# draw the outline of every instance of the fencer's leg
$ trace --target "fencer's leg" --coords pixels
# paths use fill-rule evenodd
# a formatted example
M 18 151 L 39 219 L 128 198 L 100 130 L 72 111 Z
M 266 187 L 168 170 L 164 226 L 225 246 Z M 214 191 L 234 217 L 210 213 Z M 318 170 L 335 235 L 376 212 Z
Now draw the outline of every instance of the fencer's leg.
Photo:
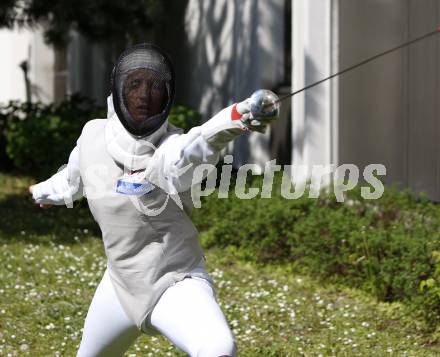
M 135 340 L 141 333 L 136 326 L 127 316 L 118 300 L 112 284 L 107 269 L 102 279 L 96 290 L 87 314 L 84 325 L 81 343 L 77 353 L 77 357 L 121 357 Z
M 226 356 L 235 357 L 237 353 L 235 339 L 229 327 L 225 317 L 218 304 L 212 287 L 205 280 L 198 278 L 185 278 L 167 289 L 161 297 L 152 312 L 150 319 L 151 325 L 167 338 L 176 346 L 193 357 L 215 357 Z

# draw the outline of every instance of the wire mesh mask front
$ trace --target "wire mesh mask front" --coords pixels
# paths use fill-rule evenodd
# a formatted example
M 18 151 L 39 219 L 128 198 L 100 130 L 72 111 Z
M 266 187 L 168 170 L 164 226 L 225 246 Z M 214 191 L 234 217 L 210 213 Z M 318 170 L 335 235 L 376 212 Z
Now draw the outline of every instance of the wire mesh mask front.
M 174 71 L 171 61 L 163 51 L 156 46 L 149 44 L 141 44 L 128 49 L 121 54 L 113 70 L 112 79 L 112 94 L 116 113 L 126 130 L 138 137 L 145 137 L 157 130 L 167 120 L 174 98 Z M 158 103 L 158 99 L 162 99 L 162 103 Z

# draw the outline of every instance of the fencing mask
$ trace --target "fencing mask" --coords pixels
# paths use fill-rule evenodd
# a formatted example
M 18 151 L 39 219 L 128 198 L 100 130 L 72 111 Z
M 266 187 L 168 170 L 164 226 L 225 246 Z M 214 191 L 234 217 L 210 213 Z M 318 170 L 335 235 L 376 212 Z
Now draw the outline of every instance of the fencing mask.
M 150 135 L 162 125 L 167 118 L 174 100 L 174 84 L 175 76 L 172 63 L 167 54 L 158 47 L 152 44 L 139 44 L 125 50 L 117 60 L 112 73 L 111 86 L 114 108 L 122 124 L 129 133 L 140 138 Z

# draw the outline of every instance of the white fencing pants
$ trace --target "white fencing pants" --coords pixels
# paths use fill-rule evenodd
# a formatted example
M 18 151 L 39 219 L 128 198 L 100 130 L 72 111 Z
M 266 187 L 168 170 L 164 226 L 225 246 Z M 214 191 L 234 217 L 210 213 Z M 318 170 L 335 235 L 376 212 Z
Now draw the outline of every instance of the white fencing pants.
M 176 346 L 192 357 L 207 357 L 236 356 L 236 346 L 234 337 L 217 302 L 214 291 L 206 280 L 194 277 L 183 279 L 167 289 L 157 303 L 151 314 L 151 323 L 156 329 Z M 99 356 L 112 357 L 121 357 L 141 333 L 133 322 L 128 318 L 120 304 L 106 270 L 102 279 L 96 290 L 85 320 L 82 338 L 77 357 L 95 357 Z

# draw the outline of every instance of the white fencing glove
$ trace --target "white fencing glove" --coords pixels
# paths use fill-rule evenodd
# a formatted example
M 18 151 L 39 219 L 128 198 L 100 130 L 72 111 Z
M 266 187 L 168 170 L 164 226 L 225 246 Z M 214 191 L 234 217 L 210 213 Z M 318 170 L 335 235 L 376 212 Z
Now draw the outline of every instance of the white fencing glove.
M 241 102 L 236 105 L 236 110 L 240 116 L 241 114 L 240 121 L 250 130 L 262 133 L 266 131 L 268 125 L 279 117 L 279 104 L 277 103 L 278 97 L 268 90 L 260 90 L 256 92 L 249 98 Z
M 270 91 L 264 90 L 259 90 L 253 94 L 250 98 L 225 108 L 208 121 L 201 125 L 201 133 L 207 142 L 220 150 L 230 141 L 241 134 L 246 131 L 256 131 L 261 133 L 265 132 L 267 125 L 277 119 L 279 115 L 279 110 L 278 97 Z

